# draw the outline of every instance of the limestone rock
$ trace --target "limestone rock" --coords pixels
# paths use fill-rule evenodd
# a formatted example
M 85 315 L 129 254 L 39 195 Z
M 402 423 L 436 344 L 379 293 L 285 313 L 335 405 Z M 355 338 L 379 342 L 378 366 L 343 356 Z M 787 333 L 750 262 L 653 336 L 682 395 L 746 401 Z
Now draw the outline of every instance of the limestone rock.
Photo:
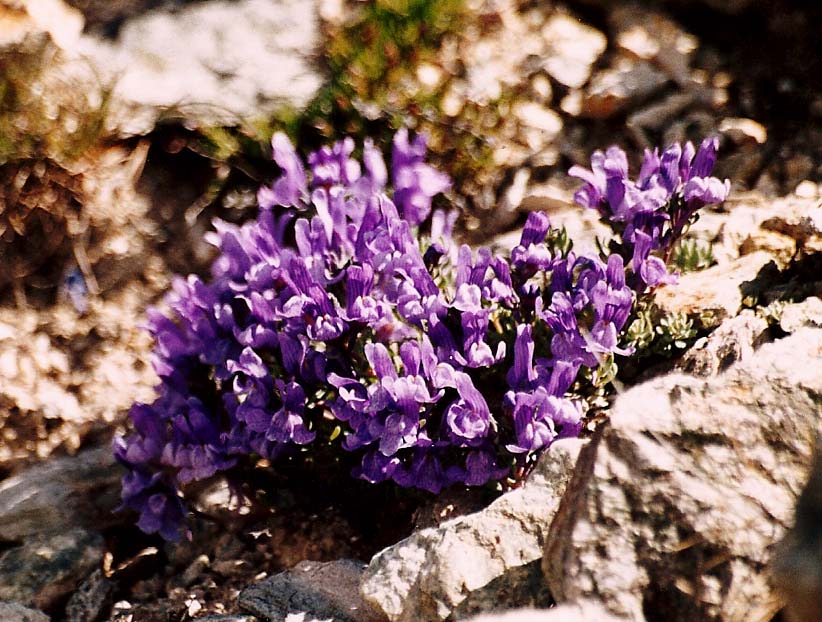
M 812 296 L 801 302 L 792 304 L 788 304 L 782 307 L 780 314 L 779 321 L 780 328 L 788 333 L 794 332 L 799 329 L 806 326 L 817 327 L 822 328 L 822 301 L 819 297 Z
M 822 391 L 822 328 L 803 328 L 787 338 L 762 346 L 755 355 L 710 381 L 674 374 L 637 386 L 618 398 L 609 421 L 582 452 L 547 540 L 543 567 L 551 593 L 560 603 L 595 596 L 612 612 L 636 622 L 647 619 L 664 619 L 670 622 L 740 622 L 757 619 L 775 606 L 766 571 L 771 548 L 791 522 L 794 499 L 805 480 L 810 460 L 812 439 L 822 427 L 819 417 L 819 396 Z
M 773 200 L 764 198 L 760 193 L 739 193 L 726 202 L 725 207 L 731 211 L 731 218 L 725 217 L 718 234 L 717 245 L 724 248 L 724 252 L 730 256 L 765 251 L 771 254 L 778 264 L 785 265 L 796 255 L 798 249 L 812 251 L 822 249 L 822 210 L 817 199 L 797 196 L 788 196 Z
M 263 620 L 274 622 L 297 619 L 307 622 L 331 619 L 335 622 L 381 622 L 385 618 L 363 601 L 359 594 L 358 588 L 364 565 L 358 561 L 344 559 L 326 563 L 303 561 L 291 569 L 247 587 L 239 596 L 239 605 L 244 610 Z
M 110 447 L 104 447 L 82 452 L 78 456 L 58 458 L 36 465 L 0 482 L 0 541 L 25 540 L 35 534 L 78 527 L 98 528 L 119 519 L 111 514 L 119 502 L 119 486 L 122 470 L 115 462 Z
M 522 488 L 504 495 L 482 511 L 447 521 L 438 527 L 420 530 L 401 542 L 378 553 L 367 568 L 361 587 L 366 600 L 381 610 L 393 621 L 436 621 L 448 619 L 463 619 L 477 612 L 521 606 L 548 605 L 547 596 L 541 588 L 542 580 L 539 565 L 544 538 L 583 442 L 575 439 L 557 441 L 541 458 L 530 477 Z
M 580 112 L 581 116 L 600 119 L 608 118 L 644 100 L 660 89 L 667 81 L 666 76 L 647 62 L 622 59 L 613 66 L 595 74 L 583 95 Z
M 237 1 L 215 0 L 210 2 L 186 5 L 175 11 L 156 10 L 125 21 L 115 41 L 92 35 L 85 35 L 76 47 L 76 52 L 87 60 L 105 80 L 114 79 L 114 99 L 110 123 L 120 134 L 142 134 L 152 129 L 158 118 L 164 114 L 183 115 L 190 124 L 233 124 L 244 119 L 267 114 L 284 105 L 303 107 L 320 86 L 320 75 L 310 62 L 318 39 L 318 22 L 315 3 L 301 0 L 241 0 Z
M 655 302 L 666 312 L 683 312 L 689 315 L 700 314 L 704 317 L 703 323 L 710 325 L 718 324 L 722 319 L 736 316 L 740 310 L 744 299 L 755 292 L 754 282 L 761 270 L 773 260 L 772 256 L 763 250 L 743 256 L 725 265 L 717 265 L 702 271 L 687 273 L 681 276 L 676 286 L 660 288 L 656 294 Z
M 31 609 L 23 606 L 18 603 L 12 602 L 0 601 L 0 619 L 4 622 L 49 622 L 49 617 L 40 611 Z
M 67 5 L 61 0 L 1 0 L 0 5 L 0 46 L 21 44 L 27 36 L 46 32 L 58 46 L 72 45 L 78 40 L 83 29 L 84 21 L 82 13 Z
M 768 321 L 751 310 L 745 309 L 737 316 L 724 320 L 710 335 L 699 340 L 691 349 L 686 352 L 677 364 L 677 369 L 698 376 L 713 376 L 724 370 L 737 361 L 748 360 L 754 355 L 755 349 L 765 341 L 768 328 Z
M 103 542 L 100 535 L 80 529 L 74 529 L 57 534 L 30 538 L 22 545 L 5 551 L 0 557 L 0 600 L 13 600 L 27 606 L 48 609 L 75 589 L 77 585 L 97 565 L 101 563 L 103 552 Z
M 698 45 L 698 40 L 691 34 L 683 30 L 681 26 L 662 13 L 638 5 L 630 4 L 615 8 L 610 14 L 609 19 L 615 32 L 615 41 L 617 48 L 638 59 L 651 61 L 661 69 L 672 79 L 683 86 L 690 80 L 690 60 Z
M 563 85 L 572 88 L 580 88 L 589 80 L 592 66 L 605 50 L 607 45 L 607 39 L 603 33 L 566 14 L 557 13 L 551 16 L 542 28 L 542 35 L 549 47 L 550 52 L 544 63 L 544 67 L 548 74 Z

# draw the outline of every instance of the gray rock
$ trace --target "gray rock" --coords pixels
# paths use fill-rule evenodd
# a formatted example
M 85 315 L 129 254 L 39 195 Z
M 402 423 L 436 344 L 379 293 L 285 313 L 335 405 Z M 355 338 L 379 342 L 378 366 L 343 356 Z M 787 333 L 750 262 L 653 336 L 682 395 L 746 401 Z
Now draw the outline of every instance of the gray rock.
M 111 513 L 119 503 L 119 485 L 122 469 L 115 462 L 110 448 L 107 446 L 82 452 L 72 457 L 56 458 L 29 468 L 0 482 L 0 540 L 13 541 L 26 539 L 35 534 L 75 527 L 102 527 L 119 519 Z
M 75 589 L 80 582 L 101 562 L 104 549 L 103 539 L 98 535 L 81 529 L 73 529 L 55 535 L 30 537 L 25 544 L 5 551 L 0 557 L 0 600 L 13 600 L 27 606 L 32 606 L 42 609 L 51 609 L 54 604 Z
M 89 62 L 103 80 L 114 80 L 111 125 L 121 134 L 142 134 L 152 129 L 162 115 L 183 116 L 189 124 L 234 124 L 254 117 L 268 114 L 284 106 L 302 107 L 311 99 L 321 84 L 320 72 L 311 63 L 319 39 L 316 2 L 303 0 L 214 0 L 206 3 L 193 3 L 175 10 L 156 10 L 125 21 L 115 41 L 90 34 L 84 35 L 72 51 Z
M 362 600 L 358 589 L 364 566 L 361 562 L 345 559 L 324 563 L 303 561 L 291 569 L 249 586 L 241 592 L 238 601 L 241 609 L 269 622 L 284 622 L 298 619 L 302 622 L 329 620 L 336 622 L 381 622 L 385 619 Z
M 361 590 L 367 601 L 384 612 L 391 621 L 416 621 L 461 619 L 480 611 L 547 604 L 547 595 L 542 587 L 538 562 L 541 557 L 544 539 L 583 442 L 575 439 L 557 441 L 541 458 L 529 479 L 522 488 L 504 495 L 482 511 L 447 521 L 438 527 L 417 531 L 408 538 L 376 555 L 365 572 Z
M 617 64 L 595 74 L 583 95 L 580 114 L 584 117 L 600 119 L 609 118 L 646 99 L 660 89 L 667 81 L 666 75 L 657 70 L 649 62 L 621 59 Z
M 822 386 L 822 329 L 804 328 L 789 337 L 762 346 L 754 356 L 709 381 L 676 374 L 635 387 L 618 398 L 610 418 L 580 455 L 577 467 L 549 533 L 543 565 L 550 592 L 560 602 L 596 596 L 612 612 L 634 621 L 664 619 L 670 622 L 771 619 L 761 613 L 773 605 L 774 596 L 768 584 L 766 570 L 771 548 L 791 522 L 794 498 L 804 482 L 810 461 L 812 439 L 822 426 L 819 415 Z
M 110 605 L 115 585 L 105 577 L 102 570 L 98 569 L 88 576 L 71 596 L 67 605 L 65 618 L 67 622 L 95 622 L 101 619 L 106 607 Z
M 198 622 L 258 622 L 258 618 L 252 615 L 236 614 L 224 614 L 220 615 L 212 615 L 196 618 Z
M 50 622 L 49 617 L 41 611 L 28 608 L 16 602 L 10 602 L 0 601 L 0 619 L 4 622 Z
M 469 622 L 620 622 L 621 618 L 616 617 L 606 611 L 598 602 L 585 600 L 578 603 L 563 605 L 549 609 L 523 609 L 497 614 L 487 614 L 472 618 Z

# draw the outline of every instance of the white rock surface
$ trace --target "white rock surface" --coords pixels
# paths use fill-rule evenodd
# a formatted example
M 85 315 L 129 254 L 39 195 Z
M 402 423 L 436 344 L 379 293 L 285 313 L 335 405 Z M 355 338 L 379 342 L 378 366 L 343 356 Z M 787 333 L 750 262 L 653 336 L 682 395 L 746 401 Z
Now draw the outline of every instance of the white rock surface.
M 504 495 L 484 510 L 448 521 L 436 528 L 423 529 L 375 556 L 366 570 L 361 589 L 366 600 L 384 612 L 390 620 L 403 622 L 463 619 L 472 613 L 535 604 L 523 601 L 534 598 L 533 590 L 539 590 L 541 581 L 538 564 L 545 535 L 578 454 L 584 442 L 575 438 L 556 442 L 541 458 L 526 484 L 520 489 Z
M 762 346 L 752 358 L 707 381 L 675 373 L 635 387 L 617 399 L 608 423 L 583 451 L 548 537 L 543 567 L 551 594 L 561 603 L 596 596 L 613 612 L 635 622 L 663 619 L 669 622 L 741 622 L 760 618 L 775 600 L 766 575 L 772 547 L 791 523 L 795 497 L 807 478 L 813 438 L 822 428 L 819 397 L 822 392 L 822 328 L 803 328 L 787 338 Z
M 320 86 L 321 78 L 311 61 L 318 39 L 317 4 L 308 0 L 214 0 L 207 3 L 188 5 L 176 11 L 160 10 L 126 21 L 114 42 L 85 34 L 75 51 L 87 59 L 104 79 L 115 78 L 114 96 L 124 107 L 112 120 L 122 134 L 139 134 L 151 129 L 160 114 L 184 115 L 188 122 L 228 123 L 265 114 L 282 105 L 304 106 Z

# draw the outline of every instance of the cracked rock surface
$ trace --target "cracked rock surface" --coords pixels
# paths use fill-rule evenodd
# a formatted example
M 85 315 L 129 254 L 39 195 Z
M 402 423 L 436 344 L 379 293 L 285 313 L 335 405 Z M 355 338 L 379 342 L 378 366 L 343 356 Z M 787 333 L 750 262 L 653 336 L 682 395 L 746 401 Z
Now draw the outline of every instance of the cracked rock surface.
M 366 570 L 361 589 L 366 600 L 381 610 L 393 621 L 463 619 L 477 612 L 523 606 L 547 606 L 551 600 L 543 590 L 539 562 L 546 533 L 584 441 L 576 439 L 556 441 L 541 458 L 526 484 L 522 488 L 504 495 L 484 510 L 448 521 L 438 527 L 423 529 L 375 556 Z
M 822 385 L 822 329 L 804 327 L 789 337 L 761 346 L 756 355 L 708 381 L 675 373 L 633 388 L 617 400 L 608 424 L 602 428 L 582 453 L 547 540 L 543 566 L 551 594 L 560 602 L 589 597 L 598 597 L 611 612 L 636 622 L 663 619 L 671 622 L 756 620 L 779 607 L 768 583 L 766 569 L 773 548 L 791 522 L 795 496 L 807 478 L 813 436 L 818 432 Z

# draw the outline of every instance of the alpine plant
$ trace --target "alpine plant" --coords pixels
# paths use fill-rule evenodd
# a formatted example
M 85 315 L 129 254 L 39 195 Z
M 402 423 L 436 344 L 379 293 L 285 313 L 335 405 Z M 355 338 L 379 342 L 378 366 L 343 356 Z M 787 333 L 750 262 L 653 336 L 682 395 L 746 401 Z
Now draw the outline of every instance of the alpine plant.
M 717 140 L 707 139 L 696 154 L 690 144 L 647 153 L 638 180 L 629 180 L 626 155 L 616 147 L 593 155 L 591 171 L 575 166 L 570 172 L 586 182 L 575 197 L 580 204 L 597 209 L 620 236 L 606 257 L 579 256 L 561 247 L 545 213 L 530 213 L 519 242 L 506 257 L 452 242 L 455 213 L 432 208 L 434 198 L 450 189 L 449 178 L 425 162 L 426 142 L 402 129 L 394 137 L 389 170 L 379 150 L 366 139 L 360 162 L 352 157 L 355 146 L 350 138 L 309 155 L 306 166 L 283 133 L 272 137 L 273 156 L 282 176 L 258 192 L 259 218 L 240 226 L 217 221 L 209 239 L 220 251 L 207 281 L 195 276 L 175 279 L 165 312 L 149 310 L 148 327 L 155 340 L 152 364 L 160 379 L 153 404 L 136 403 L 129 412 L 134 432 L 114 440 L 115 456 L 128 469 L 122 483 L 123 506 L 138 511 L 140 529 L 173 540 L 188 534 L 183 490 L 190 483 L 222 474 L 232 482 L 249 459 L 278 460 L 317 451 L 347 452 L 354 461 L 353 476 L 375 483 L 387 481 L 436 493 L 451 485 L 479 486 L 517 476 L 557 439 L 579 435 L 586 409 L 585 393 L 597 368 L 632 353 L 619 342 L 639 294 L 676 279 L 665 267 L 670 251 L 699 207 L 724 200 L 729 185 L 709 176 L 715 160 Z

